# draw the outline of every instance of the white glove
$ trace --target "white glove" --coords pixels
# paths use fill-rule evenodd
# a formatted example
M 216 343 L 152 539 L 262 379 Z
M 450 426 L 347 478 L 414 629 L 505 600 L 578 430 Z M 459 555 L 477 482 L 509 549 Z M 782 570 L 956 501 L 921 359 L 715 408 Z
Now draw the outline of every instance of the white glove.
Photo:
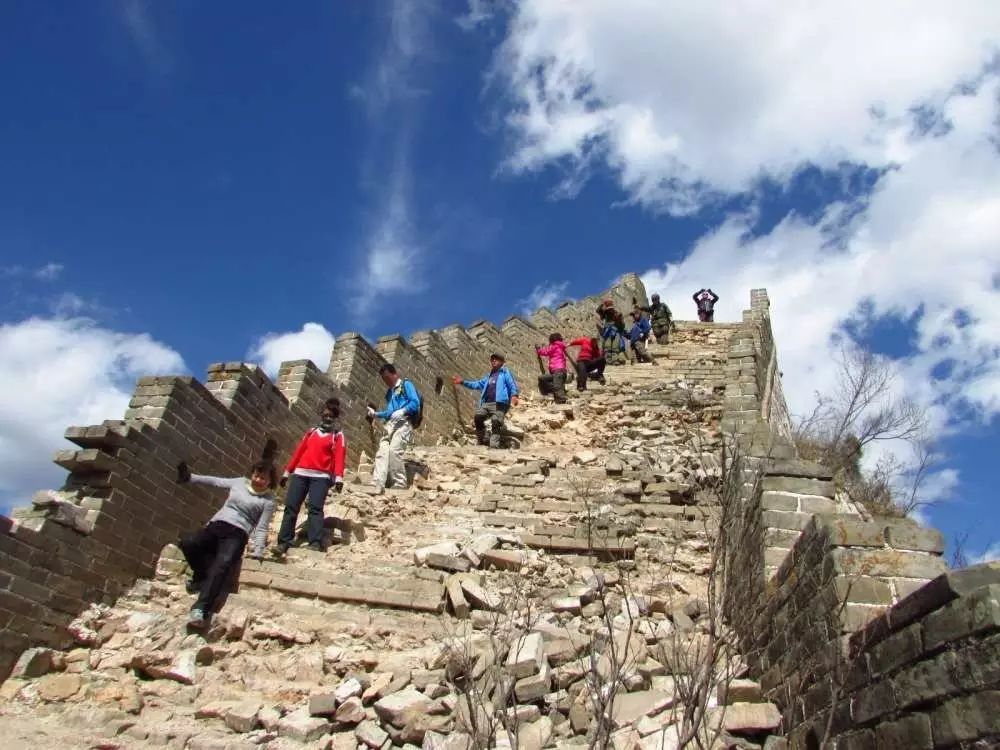
M 405 409 L 401 408 L 391 413 L 390 418 L 392 421 L 400 420 L 405 417 Z
M 376 411 L 371 407 L 366 407 L 367 415 L 370 418 L 374 418 L 376 414 Z

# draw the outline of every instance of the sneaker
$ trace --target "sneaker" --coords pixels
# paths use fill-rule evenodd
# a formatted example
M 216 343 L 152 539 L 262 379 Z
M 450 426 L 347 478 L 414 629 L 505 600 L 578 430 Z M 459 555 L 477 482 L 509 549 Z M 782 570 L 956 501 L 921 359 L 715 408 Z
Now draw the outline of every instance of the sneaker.
M 280 543 L 271 548 L 271 552 L 273 556 L 278 557 L 285 557 L 289 549 L 289 545 L 282 543 Z
M 201 586 L 201 582 L 197 581 L 193 578 L 190 578 L 186 581 L 185 586 L 187 593 L 191 594 L 195 594 L 200 592 Z
M 195 607 L 190 611 L 187 626 L 193 629 L 204 629 L 208 626 L 209 616 L 202 609 Z

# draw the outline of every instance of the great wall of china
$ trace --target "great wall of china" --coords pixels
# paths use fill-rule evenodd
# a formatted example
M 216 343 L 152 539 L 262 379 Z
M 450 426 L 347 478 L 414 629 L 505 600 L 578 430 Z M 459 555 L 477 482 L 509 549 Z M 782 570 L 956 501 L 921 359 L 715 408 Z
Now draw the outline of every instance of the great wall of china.
M 274 382 L 253 364 L 213 364 L 204 384 L 191 377 L 143 377 L 123 418 L 65 431 L 79 449 L 59 451 L 54 460 L 70 472 L 63 489 L 41 493 L 0 523 L 0 730 L 5 746 L 235 748 L 699 747 L 782 748 L 994 748 L 1000 742 L 1000 563 L 948 570 L 941 534 L 904 519 L 874 517 L 839 493 L 828 469 L 797 458 L 764 290 L 754 290 L 741 322 L 681 323 L 670 345 L 650 347 L 657 364 L 608 367 L 607 380 L 559 407 L 531 392 L 537 369 L 534 348 L 550 331 L 589 336 L 599 300 L 610 296 L 621 310 L 647 298 L 639 278 L 631 273 L 600 295 L 519 317 L 368 341 L 354 332 L 339 335 L 326 373 L 309 361 L 284 362 Z M 244 561 L 238 590 L 207 634 L 185 633 L 184 565 L 172 544 L 180 532 L 203 524 L 222 501 L 216 493 L 175 483 L 175 464 L 186 459 L 201 473 L 238 476 L 272 438 L 284 460 L 325 399 L 334 394 L 344 402 L 351 472 L 346 490 L 327 501 L 330 548 L 322 554 L 294 548 L 286 561 Z M 414 486 L 375 496 L 363 482 L 375 441 L 363 405 L 383 397 L 377 367 L 390 361 L 418 386 L 428 403 L 412 459 Z M 510 421 L 524 437 L 516 450 L 486 451 L 465 433 L 474 405 L 472 394 L 450 388 L 449 376 L 480 377 L 493 350 L 504 351 L 526 394 Z

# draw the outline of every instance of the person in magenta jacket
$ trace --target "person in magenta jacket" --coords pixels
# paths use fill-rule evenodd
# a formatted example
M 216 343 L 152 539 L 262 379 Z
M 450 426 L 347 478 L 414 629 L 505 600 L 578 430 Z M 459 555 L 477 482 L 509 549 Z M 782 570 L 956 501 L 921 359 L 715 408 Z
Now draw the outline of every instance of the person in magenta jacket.
M 556 403 L 566 403 L 567 399 L 565 387 L 567 376 L 567 370 L 566 345 L 560 333 L 552 333 L 549 338 L 549 345 L 535 348 L 539 357 L 545 357 L 548 361 L 548 368 L 552 377 L 553 395 Z
M 346 452 L 346 439 L 337 422 L 340 415 L 340 401 L 332 397 L 325 402 L 319 425 L 307 431 L 290 458 L 280 483 L 282 487 L 288 485 L 282 521 L 275 550 L 277 554 L 284 555 L 294 541 L 296 520 L 303 501 L 307 499 L 307 533 L 310 550 L 323 551 L 323 531 L 325 499 L 331 487 L 335 487 L 337 492 L 342 491 Z

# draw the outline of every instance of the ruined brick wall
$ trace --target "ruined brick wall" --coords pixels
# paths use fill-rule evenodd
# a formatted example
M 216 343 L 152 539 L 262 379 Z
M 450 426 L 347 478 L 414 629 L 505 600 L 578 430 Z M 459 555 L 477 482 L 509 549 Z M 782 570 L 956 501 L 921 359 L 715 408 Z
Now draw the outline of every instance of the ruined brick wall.
M 418 387 L 425 399 L 425 423 L 416 435 L 417 442 L 432 443 L 471 420 L 476 394 L 450 384 L 452 374 L 475 379 L 487 372 L 489 352 L 502 350 L 522 387 L 531 387 L 539 369 L 533 345 L 547 341 L 548 334 L 558 329 L 566 337 L 594 334 L 595 309 L 602 298 L 611 297 L 622 311 L 631 309 L 633 299 L 646 305 L 646 292 L 636 274 L 628 274 L 602 295 L 535 312 L 529 320 L 512 316 L 499 327 L 486 322 L 415 333 L 407 340 L 397 335 L 380 338 L 373 346 L 356 332 L 339 335 L 326 372 L 305 360 L 282 363 L 274 383 L 259 367 L 239 362 L 211 365 L 204 384 L 191 377 L 149 377 L 140 379 L 123 419 L 92 426 L 69 427 L 65 436 L 80 449 L 60 451 L 55 460 L 70 472 L 62 491 L 38 497 L 31 508 L 17 509 L 10 518 L 0 517 L 0 678 L 5 677 L 20 650 L 31 644 L 64 645 L 66 625 L 90 602 L 111 602 L 138 577 L 150 575 L 160 550 L 181 532 L 202 525 L 221 504 L 217 490 L 175 484 L 176 462 L 188 460 L 196 472 L 228 476 L 243 474 L 270 438 L 279 442 L 279 461 L 284 461 L 305 430 L 314 424 L 322 402 L 333 395 L 342 400 L 349 465 L 356 466 L 362 451 L 374 454 L 377 436 L 364 418 L 366 402 L 383 403 L 385 389 L 377 373 L 382 363 L 391 362 Z
M 766 696 L 781 708 L 790 749 L 819 748 L 826 737 L 835 748 L 899 747 L 944 749 L 997 746 L 1000 734 L 996 720 L 1000 696 L 1000 565 L 992 564 L 946 573 L 941 534 L 906 520 L 867 521 L 837 504 L 830 472 L 825 467 L 797 459 L 771 331 L 766 291 L 753 289 L 743 328 L 733 331 L 729 349 L 723 429 L 732 454 L 741 460 L 740 488 L 732 500 L 733 528 L 726 557 L 723 609 Z

